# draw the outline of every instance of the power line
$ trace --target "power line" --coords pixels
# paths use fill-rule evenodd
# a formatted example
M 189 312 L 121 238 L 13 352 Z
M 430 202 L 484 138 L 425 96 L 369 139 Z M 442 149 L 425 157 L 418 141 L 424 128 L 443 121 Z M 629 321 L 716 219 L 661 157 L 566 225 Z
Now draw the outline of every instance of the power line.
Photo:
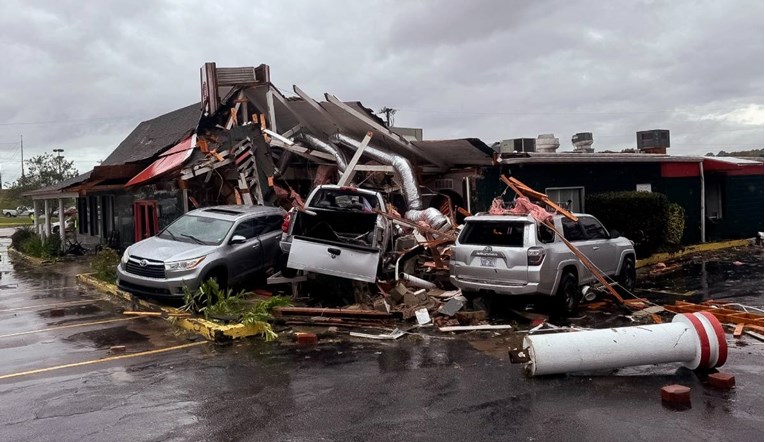
M 133 116 L 123 116 L 119 117 L 99 118 L 76 119 L 68 120 L 50 120 L 46 121 L 26 122 L 8 122 L 0 123 L 0 126 L 34 125 L 66 124 L 73 123 L 77 123 L 99 121 L 113 121 L 139 118 L 141 117 Z

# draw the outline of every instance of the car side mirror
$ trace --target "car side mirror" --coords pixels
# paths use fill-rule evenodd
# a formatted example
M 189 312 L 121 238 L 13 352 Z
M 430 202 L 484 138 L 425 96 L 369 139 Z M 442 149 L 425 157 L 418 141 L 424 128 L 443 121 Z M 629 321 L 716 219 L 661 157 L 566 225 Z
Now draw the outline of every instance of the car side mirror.
M 233 245 L 236 244 L 240 244 L 245 243 L 247 239 L 244 236 L 240 235 L 234 235 L 231 239 L 229 243 Z
M 615 239 L 620 237 L 622 236 L 620 232 L 616 230 L 611 230 L 610 233 L 610 237 L 611 239 Z

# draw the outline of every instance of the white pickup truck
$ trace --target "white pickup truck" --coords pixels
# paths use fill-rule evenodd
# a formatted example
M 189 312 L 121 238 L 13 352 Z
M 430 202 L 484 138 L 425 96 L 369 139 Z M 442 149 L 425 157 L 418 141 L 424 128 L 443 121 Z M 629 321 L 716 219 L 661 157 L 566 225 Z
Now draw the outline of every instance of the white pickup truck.
M 283 253 L 282 275 L 290 277 L 297 270 L 374 283 L 381 268 L 383 258 L 389 247 L 391 240 L 392 225 L 389 219 L 374 211 L 386 212 L 386 206 L 382 195 L 376 191 L 333 185 L 323 185 L 315 188 L 307 198 L 304 209 L 290 212 L 284 226 L 280 245 Z
M 3 216 L 6 217 L 29 216 L 33 214 L 32 210 L 27 208 L 23 206 L 20 206 L 15 209 L 2 209 Z

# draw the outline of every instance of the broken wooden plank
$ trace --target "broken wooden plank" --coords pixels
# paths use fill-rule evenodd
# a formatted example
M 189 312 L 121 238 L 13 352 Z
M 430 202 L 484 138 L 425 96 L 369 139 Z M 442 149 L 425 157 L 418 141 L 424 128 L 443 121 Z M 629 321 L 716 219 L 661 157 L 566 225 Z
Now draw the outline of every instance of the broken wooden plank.
M 338 181 L 338 186 L 347 186 L 351 181 L 354 176 L 356 171 L 355 169 L 363 153 L 371 139 L 373 135 L 372 131 L 368 131 L 347 166 L 346 169 Z
M 739 324 L 736 324 L 734 332 L 733 331 L 733 336 L 737 338 L 741 337 L 744 331 L 744 328 L 746 324 L 742 323 L 737 323 Z
M 465 331 L 488 330 L 508 330 L 512 329 L 512 325 L 479 325 L 475 326 L 455 326 L 439 327 L 439 331 L 444 332 Z
M 158 317 L 188 317 L 192 314 L 185 312 L 161 312 L 139 311 L 123 311 L 123 315 L 135 316 Z
M 362 310 L 335 308 L 322 308 L 300 307 L 279 307 L 273 310 L 275 314 L 283 316 L 317 316 L 340 317 L 383 319 L 393 319 L 402 315 L 399 313 L 389 313 L 372 310 Z
M 355 332 L 351 332 L 348 334 L 352 337 L 357 337 L 370 339 L 381 340 L 395 340 L 405 335 L 405 332 L 398 329 L 394 329 L 394 330 L 387 334 L 382 334 L 374 335 L 365 333 Z

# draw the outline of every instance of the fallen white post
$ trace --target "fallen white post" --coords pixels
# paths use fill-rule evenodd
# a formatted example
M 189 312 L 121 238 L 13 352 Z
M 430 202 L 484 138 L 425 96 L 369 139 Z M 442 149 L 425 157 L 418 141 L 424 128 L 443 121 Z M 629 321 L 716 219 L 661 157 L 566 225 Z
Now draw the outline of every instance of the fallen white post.
M 707 312 L 677 314 L 670 323 L 541 335 L 527 335 L 523 341 L 523 350 L 511 350 L 511 361 L 525 363 L 526 373 L 531 376 L 609 369 L 654 364 L 679 362 L 689 369 L 709 369 L 722 366 L 727 358 L 727 344 L 722 326 L 716 318 Z

